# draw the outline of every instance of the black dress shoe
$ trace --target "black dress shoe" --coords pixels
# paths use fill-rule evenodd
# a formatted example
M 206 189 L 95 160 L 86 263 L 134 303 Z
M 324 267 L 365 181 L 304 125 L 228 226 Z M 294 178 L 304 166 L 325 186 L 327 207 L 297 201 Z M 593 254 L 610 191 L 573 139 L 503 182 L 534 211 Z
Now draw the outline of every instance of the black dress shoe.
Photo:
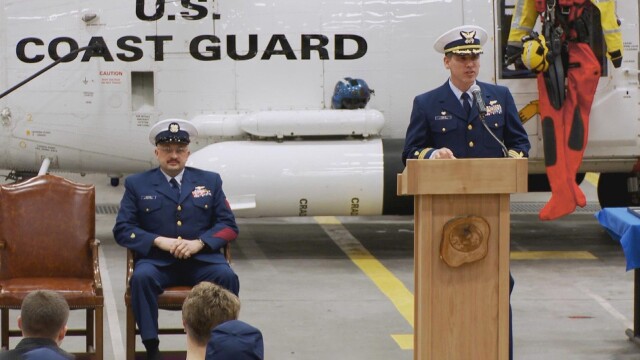
M 147 360 L 161 360 L 160 352 L 158 351 L 154 351 L 156 352 L 147 352 Z
M 161 360 L 159 349 L 159 340 L 157 339 L 149 339 L 147 340 L 143 340 L 143 343 L 146 349 L 147 355 L 147 360 Z

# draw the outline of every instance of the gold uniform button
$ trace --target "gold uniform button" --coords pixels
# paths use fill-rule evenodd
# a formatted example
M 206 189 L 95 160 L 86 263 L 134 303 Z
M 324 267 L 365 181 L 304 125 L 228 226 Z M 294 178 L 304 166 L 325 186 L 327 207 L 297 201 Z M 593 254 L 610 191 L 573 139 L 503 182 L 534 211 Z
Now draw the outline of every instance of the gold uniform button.
M 182 240 L 182 237 L 180 236 L 179 235 L 177 239 L 179 240 Z
M 414 154 L 414 156 L 417 156 L 421 153 L 419 151 L 415 151 Z
M 205 209 L 208 209 L 208 204 L 205 204 L 204 208 L 205 206 Z
M 181 221 L 177 221 L 177 226 L 182 226 L 182 222 Z
M 446 128 L 442 128 L 442 132 L 445 132 L 446 130 Z
M 496 123 L 494 123 L 494 127 L 496 127 L 497 129 L 498 125 L 497 123 Z
M 149 208 L 146 208 L 145 211 L 148 212 L 149 212 Z
M 136 237 L 135 233 L 131 233 L 130 238 L 132 239 L 136 238 Z
M 468 130 L 472 130 L 473 128 L 471 124 L 468 125 Z
M 470 141 L 469 143 L 469 147 L 474 147 L 474 145 L 473 141 Z
M 180 204 L 179 206 L 178 204 L 177 211 L 181 211 L 182 209 Z

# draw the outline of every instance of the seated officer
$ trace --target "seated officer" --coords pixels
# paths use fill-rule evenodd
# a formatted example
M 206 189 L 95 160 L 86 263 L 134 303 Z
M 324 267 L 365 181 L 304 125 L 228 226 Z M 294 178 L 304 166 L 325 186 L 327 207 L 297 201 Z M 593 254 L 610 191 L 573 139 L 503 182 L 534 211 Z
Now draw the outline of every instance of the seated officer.
M 227 262 L 222 252 L 226 244 L 238 236 L 238 228 L 223 191 L 221 177 L 216 173 L 185 166 L 190 153 L 189 146 L 191 136 L 197 136 L 196 128 L 186 120 L 170 119 L 159 122 L 151 128 L 149 138 L 154 147 L 159 167 L 145 172 L 129 176 L 125 182 L 125 189 L 113 233 L 117 243 L 133 251 L 135 256 L 135 266 L 130 284 L 132 308 L 149 359 L 159 359 L 158 318 L 158 307 L 157 298 L 166 287 L 178 285 L 192 286 L 202 281 L 214 282 L 238 296 L 239 290 L 239 279 Z

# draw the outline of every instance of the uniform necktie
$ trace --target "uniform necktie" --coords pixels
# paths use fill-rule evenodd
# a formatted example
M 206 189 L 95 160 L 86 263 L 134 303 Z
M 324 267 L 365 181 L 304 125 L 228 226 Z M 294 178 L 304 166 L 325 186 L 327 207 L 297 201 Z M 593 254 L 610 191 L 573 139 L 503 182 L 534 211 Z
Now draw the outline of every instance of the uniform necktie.
M 469 101 L 470 97 L 468 93 L 464 92 L 461 96 L 462 104 L 466 112 L 466 113 L 468 117 L 471 111 L 471 105 Z
M 180 187 L 176 179 L 175 178 L 171 178 L 170 183 L 172 188 L 176 194 L 178 199 L 180 196 Z

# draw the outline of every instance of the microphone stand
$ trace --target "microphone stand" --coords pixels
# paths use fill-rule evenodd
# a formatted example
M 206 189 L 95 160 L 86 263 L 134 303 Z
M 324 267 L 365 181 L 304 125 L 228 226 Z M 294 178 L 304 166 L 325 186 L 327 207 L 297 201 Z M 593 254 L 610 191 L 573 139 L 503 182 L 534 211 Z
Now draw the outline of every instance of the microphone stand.
M 481 122 L 490 135 L 500 144 L 504 157 L 508 157 L 508 151 L 506 147 L 503 143 L 490 129 L 486 123 L 485 120 L 486 113 L 480 112 L 479 115 Z

